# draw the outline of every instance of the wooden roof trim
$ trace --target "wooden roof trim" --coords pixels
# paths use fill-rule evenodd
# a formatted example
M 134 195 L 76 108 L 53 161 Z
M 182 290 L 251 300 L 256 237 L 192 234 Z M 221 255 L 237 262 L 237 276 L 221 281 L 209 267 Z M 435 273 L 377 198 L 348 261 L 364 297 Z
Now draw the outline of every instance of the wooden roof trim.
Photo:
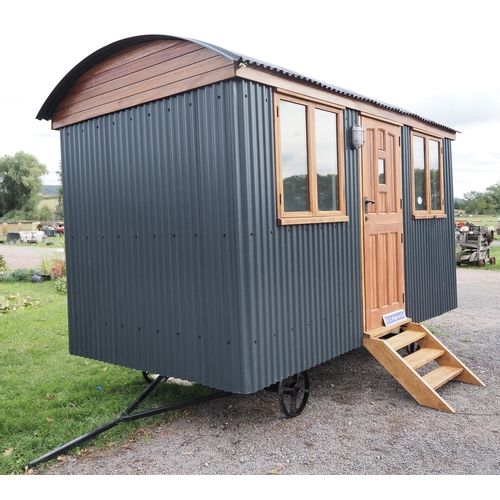
M 211 49 L 191 41 L 177 40 L 157 40 L 131 45 L 114 52 L 91 67 L 76 80 L 57 105 L 52 114 L 52 128 L 57 129 L 61 127 L 156 100 L 235 76 L 235 62 Z
M 136 65 L 139 67 L 149 67 L 184 55 L 187 53 L 202 49 L 202 47 L 186 42 L 160 40 L 162 41 L 140 44 L 142 47 L 131 46 L 121 50 L 112 56 L 98 63 L 78 79 L 66 94 L 66 97 L 82 92 L 86 88 L 98 86 L 111 80 L 130 73 L 130 68 Z
M 119 72 L 106 71 L 106 77 L 102 83 L 85 88 L 81 87 L 78 93 L 67 94 L 56 110 L 55 115 L 61 116 L 69 112 L 87 107 L 93 107 L 92 101 L 112 98 L 113 93 L 125 95 L 134 93 L 136 87 L 143 87 L 147 84 L 151 88 L 164 84 L 164 80 L 167 76 L 172 81 L 183 77 L 190 69 L 195 72 L 195 65 L 200 73 L 206 72 L 206 65 L 213 66 L 215 59 L 219 65 L 221 60 L 209 50 L 198 47 L 196 50 L 171 60 L 166 59 L 159 63 L 139 68 L 127 65 L 121 67 Z M 153 62 L 145 59 L 140 61 L 143 65 Z
M 234 77 L 234 66 L 226 60 L 227 64 L 207 73 L 195 75 L 179 81 L 165 84 L 161 86 L 151 90 L 130 96 L 125 99 L 119 99 L 93 108 L 80 111 L 70 115 L 58 118 L 55 115 L 52 120 L 52 129 L 55 130 L 70 125 L 107 114 L 120 111 L 124 109 L 144 104 L 200 87 L 211 84 Z

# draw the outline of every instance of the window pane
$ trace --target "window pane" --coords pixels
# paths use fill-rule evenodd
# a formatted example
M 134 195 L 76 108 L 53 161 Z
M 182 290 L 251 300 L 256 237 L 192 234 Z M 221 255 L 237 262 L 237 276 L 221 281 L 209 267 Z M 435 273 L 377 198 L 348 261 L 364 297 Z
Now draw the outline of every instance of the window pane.
M 413 138 L 413 155 L 415 196 L 414 205 L 416 210 L 427 210 L 426 202 L 425 165 L 425 159 L 424 138 L 415 136 Z
M 441 197 L 440 174 L 439 149 L 439 144 L 437 141 L 429 140 L 429 158 L 430 182 L 431 210 L 441 210 Z
M 379 184 L 384 184 L 386 183 L 385 178 L 385 160 L 383 159 L 378 159 L 378 172 Z
M 307 130 L 306 123 L 306 110 L 305 106 L 285 101 L 280 102 L 282 165 L 284 208 L 285 212 L 292 212 L 309 211 L 308 188 L 307 140 L 306 135 Z
M 338 193 L 338 167 L 337 144 L 337 114 L 318 109 L 315 109 L 316 156 L 318 207 L 318 211 L 334 211 L 339 210 Z

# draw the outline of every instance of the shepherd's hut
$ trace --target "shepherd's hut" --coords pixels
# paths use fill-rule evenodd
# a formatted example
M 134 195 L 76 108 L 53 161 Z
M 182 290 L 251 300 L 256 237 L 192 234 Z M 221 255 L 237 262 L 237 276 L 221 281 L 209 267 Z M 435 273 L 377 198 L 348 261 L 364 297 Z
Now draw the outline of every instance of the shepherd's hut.
M 457 307 L 451 146 L 457 131 L 394 106 L 201 41 L 156 34 L 123 39 L 104 47 L 77 64 L 53 90 L 36 118 L 50 120 L 61 139 L 65 213 L 70 353 L 140 370 L 184 379 L 234 393 L 253 393 L 356 348 L 366 346 L 421 405 L 453 411 L 435 390 L 450 379 L 482 383 L 419 323 Z M 438 367 L 423 377 L 416 370 L 432 359 Z

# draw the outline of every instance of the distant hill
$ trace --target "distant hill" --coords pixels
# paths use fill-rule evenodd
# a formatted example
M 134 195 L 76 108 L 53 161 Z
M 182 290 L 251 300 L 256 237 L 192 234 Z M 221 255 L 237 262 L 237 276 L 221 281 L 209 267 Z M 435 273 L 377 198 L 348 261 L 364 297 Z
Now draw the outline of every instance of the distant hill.
M 43 185 L 40 194 L 43 195 L 58 195 L 59 186 L 57 185 Z

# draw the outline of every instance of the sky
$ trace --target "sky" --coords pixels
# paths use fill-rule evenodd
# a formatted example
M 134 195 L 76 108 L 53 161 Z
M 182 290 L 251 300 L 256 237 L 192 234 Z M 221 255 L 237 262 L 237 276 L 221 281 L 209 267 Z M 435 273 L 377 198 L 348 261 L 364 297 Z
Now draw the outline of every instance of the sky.
M 0 12 L 0 157 L 22 151 L 32 154 L 50 170 L 43 180 L 43 184 L 58 184 L 57 173 L 60 161 L 59 133 L 51 129 L 50 122 L 36 120 L 37 113 L 53 89 L 70 70 L 91 53 L 117 40 L 143 34 L 163 34 L 200 40 L 249 56 L 402 108 L 460 131 L 452 147 L 454 171 L 454 193 L 457 198 L 471 191 L 481 191 L 500 181 L 500 79 L 498 69 L 500 38 L 493 0 L 469 2 L 441 0 L 406 2 L 390 0 L 310 0 L 298 3 L 278 0 L 253 0 L 245 2 L 214 0 L 117 2 L 107 0 L 79 2 L 52 0 L 3 2 Z

